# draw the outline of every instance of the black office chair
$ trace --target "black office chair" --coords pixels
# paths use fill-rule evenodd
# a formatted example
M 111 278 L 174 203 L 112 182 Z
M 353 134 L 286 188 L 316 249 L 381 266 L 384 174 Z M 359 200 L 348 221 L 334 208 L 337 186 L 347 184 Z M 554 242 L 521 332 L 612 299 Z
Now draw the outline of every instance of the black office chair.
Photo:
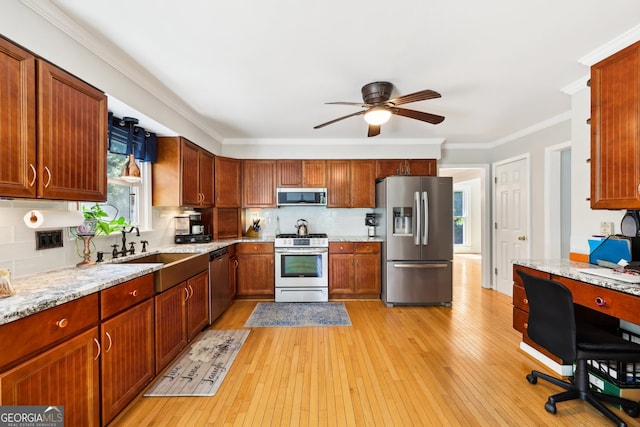
M 556 403 L 569 400 L 578 399 L 586 401 L 619 426 L 626 426 L 625 422 L 604 405 L 601 401 L 620 405 L 627 414 L 635 418 L 640 414 L 640 405 L 636 402 L 619 397 L 612 396 L 590 390 L 587 364 L 587 360 L 611 360 L 625 362 L 640 362 L 640 345 L 625 340 L 617 335 L 596 328 L 592 325 L 580 327 L 576 324 L 572 294 L 568 288 L 562 284 L 554 281 L 537 277 L 518 271 L 523 281 L 529 306 L 528 328 L 527 333 L 532 340 L 566 362 L 576 362 L 576 368 L 570 383 L 535 370 L 525 378 L 532 384 L 536 384 L 538 377 L 567 390 L 549 397 L 544 408 L 552 414 L 556 414 Z

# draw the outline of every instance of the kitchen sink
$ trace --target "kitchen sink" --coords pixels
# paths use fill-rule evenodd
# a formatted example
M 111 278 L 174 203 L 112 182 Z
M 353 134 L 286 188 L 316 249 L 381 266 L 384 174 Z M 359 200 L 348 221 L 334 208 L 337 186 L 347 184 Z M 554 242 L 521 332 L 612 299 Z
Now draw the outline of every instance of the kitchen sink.
M 156 263 L 163 264 L 162 268 L 154 272 L 154 277 L 155 287 L 157 292 L 162 292 L 182 282 L 199 273 L 208 269 L 209 258 L 208 253 L 199 254 L 189 253 L 177 253 L 159 252 L 140 257 L 121 261 L 121 263 L 131 264 L 132 263 Z

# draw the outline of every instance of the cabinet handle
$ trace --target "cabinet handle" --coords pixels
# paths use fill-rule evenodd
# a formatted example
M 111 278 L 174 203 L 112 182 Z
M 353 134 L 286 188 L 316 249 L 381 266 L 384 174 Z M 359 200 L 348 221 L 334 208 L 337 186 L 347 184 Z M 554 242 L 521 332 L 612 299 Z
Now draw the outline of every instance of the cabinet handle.
M 523 301 L 524 304 L 528 305 L 528 299 L 526 298 L 524 298 Z
M 524 328 L 527 329 L 528 329 L 528 324 L 526 321 L 524 324 Z
M 105 353 L 108 353 L 110 350 L 112 346 L 112 339 L 109 333 L 107 332 L 105 332 L 105 334 L 109 340 L 109 344 L 105 351 Z
M 186 302 L 189 298 L 189 291 L 186 286 L 182 289 L 184 289 L 186 295 L 185 300 Z
M 47 189 L 50 184 L 52 176 L 51 177 L 51 172 L 47 166 L 44 167 L 46 168 L 44 168 L 47 173 L 48 177 L 47 181 L 44 185 L 45 189 L 46 187 Z
M 95 338 L 93 338 L 94 341 L 96 345 L 97 349 L 97 353 L 95 357 L 94 356 L 94 360 L 97 360 L 99 357 L 101 353 L 101 347 L 99 341 Z
M 598 296 L 598 297 L 594 298 L 596 299 L 594 300 L 597 306 L 602 307 L 606 305 L 606 300 L 603 298 Z
M 55 323 L 56 325 L 57 326 L 62 329 L 67 327 L 68 325 L 68 319 L 64 318 L 62 318 Z
M 192 298 L 194 294 L 194 290 L 192 286 L 190 285 L 188 285 L 188 287 L 190 291 L 189 298 Z
M 138 291 L 136 288 L 135 290 L 131 291 L 130 294 L 131 296 L 136 297 L 137 297 L 139 292 Z
M 32 187 L 35 183 L 37 176 L 37 172 L 33 164 L 30 163 L 29 166 L 31 169 L 33 173 L 33 178 L 29 184 L 30 187 Z
M 235 261 L 234 259 L 235 268 L 237 269 L 239 265 L 239 263 L 237 259 Z

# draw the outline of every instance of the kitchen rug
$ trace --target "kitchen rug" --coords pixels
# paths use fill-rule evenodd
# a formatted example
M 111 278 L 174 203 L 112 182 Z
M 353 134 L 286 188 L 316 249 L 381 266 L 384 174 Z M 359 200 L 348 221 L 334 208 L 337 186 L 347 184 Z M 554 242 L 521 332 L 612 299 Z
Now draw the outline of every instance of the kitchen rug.
M 351 321 L 345 306 L 343 302 L 328 302 L 324 303 L 258 303 L 243 327 L 305 327 L 328 326 L 351 326 Z
M 147 391 L 143 396 L 152 397 L 189 396 L 212 396 L 216 393 L 250 331 L 246 330 L 206 330 L 191 345 L 190 350 L 177 360 Z

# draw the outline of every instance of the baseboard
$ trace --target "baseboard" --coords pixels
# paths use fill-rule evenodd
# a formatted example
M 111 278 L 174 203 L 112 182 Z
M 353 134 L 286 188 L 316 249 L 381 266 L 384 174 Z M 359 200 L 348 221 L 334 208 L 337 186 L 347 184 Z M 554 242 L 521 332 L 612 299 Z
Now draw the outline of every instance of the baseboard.
M 540 352 L 534 348 L 523 342 L 520 342 L 520 349 L 526 353 L 533 358 L 542 363 L 549 368 L 558 374 L 562 376 L 573 376 L 573 365 L 562 365 L 556 362 Z

